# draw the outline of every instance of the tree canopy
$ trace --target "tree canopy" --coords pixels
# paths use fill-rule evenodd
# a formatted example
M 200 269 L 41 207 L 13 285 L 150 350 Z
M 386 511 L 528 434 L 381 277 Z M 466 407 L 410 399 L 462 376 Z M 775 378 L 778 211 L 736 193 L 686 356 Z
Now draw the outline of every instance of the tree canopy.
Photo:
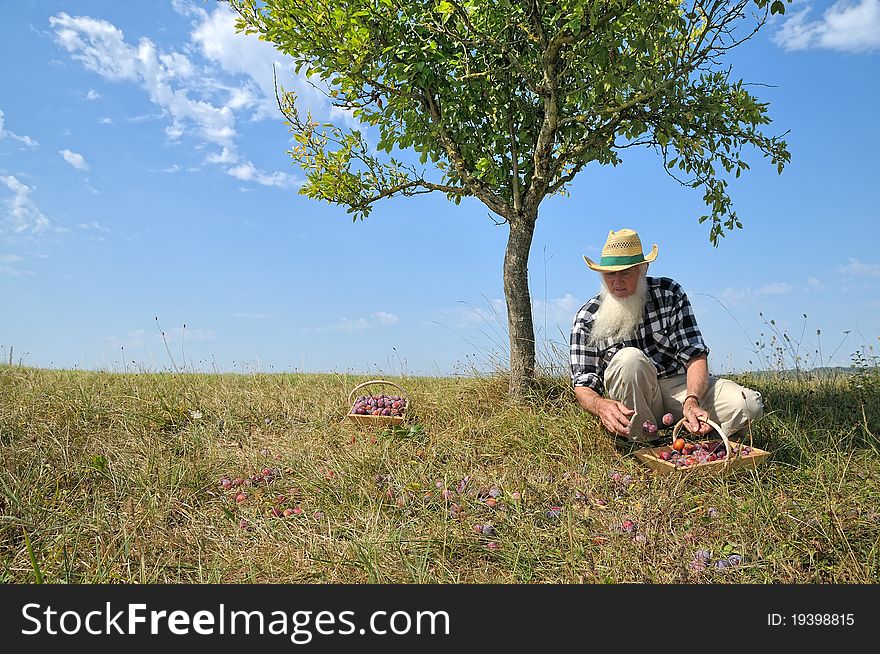
M 280 89 L 277 101 L 296 139 L 290 153 L 307 175 L 300 193 L 346 207 L 355 220 L 368 216 L 374 203 L 388 197 L 440 191 L 456 204 L 465 196 L 476 197 L 511 226 L 504 269 L 513 376 L 518 341 L 531 339 L 531 362 L 525 361 L 524 380 L 534 372 L 534 343 L 527 280 L 528 253 L 540 202 L 549 195 L 563 192 L 589 163 L 617 165 L 630 148 L 651 147 L 658 152 L 663 170 L 680 183 L 702 191 L 707 210 L 699 222 L 709 221 L 709 240 L 716 245 L 725 232 L 742 227 L 727 190 L 731 180 L 750 168 L 744 155 L 757 152 L 780 171 L 791 158 L 784 139 L 761 131 L 770 121 L 767 108 L 725 62 L 725 54 L 754 36 L 772 13 L 784 13 L 783 0 L 688 1 L 588 0 L 265 0 L 227 0 L 239 12 L 238 30 L 257 34 L 294 59 L 297 71 L 319 79 L 333 105 L 378 131 L 378 149 L 370 147 L 362 131 L 317 121 L 298 110 L 296 95 Z M 405 161 L 398 151 L 417 152 L 422 166 Z

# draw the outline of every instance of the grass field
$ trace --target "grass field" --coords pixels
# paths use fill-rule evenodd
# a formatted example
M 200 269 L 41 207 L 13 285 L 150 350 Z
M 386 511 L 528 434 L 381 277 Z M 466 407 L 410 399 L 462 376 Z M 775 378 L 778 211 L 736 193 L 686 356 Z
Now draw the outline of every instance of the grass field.
M 511 404 L 504 375 L 439 378 L 393 377 L 412 401 L 407 423 L 401 429 L 363 428 L 346 419 L 351 389 L 369 378 L 337 374 L 198 374 L 55 371 L 3 365 L 0 374 L 0 581 L 19 583 L 621 583 L 877 583 L 880 573 L 880 377 L 875 367 L 835 377 L 764 375 L 733 377 L 764 394 L 767 414 L 752 430 L 754 445 L 774 453 L 759 469 L 707 477 L 657 476 L 634 458 L 632 448 L 607 437 L 594 419 L 577 408 L 567 378 L 544 378 L 530 403 Z M 296 510 L 289 518 L 272 516 L 272 508 Z M 224 489 L 222 478 L 251 482 Z M 386 386 L 366 390 L 397 392 Z M 479 534 L 474 525 L 492 525 Z

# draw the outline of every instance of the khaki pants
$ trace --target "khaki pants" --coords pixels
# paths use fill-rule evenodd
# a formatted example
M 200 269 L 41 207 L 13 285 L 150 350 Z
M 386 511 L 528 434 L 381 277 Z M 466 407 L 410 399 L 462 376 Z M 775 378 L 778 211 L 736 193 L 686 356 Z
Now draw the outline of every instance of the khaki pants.
M 672 414 L 676 423 L 683 418 L 682 404 L 687 393 L 686 374 L 658 380 L 655 365 L 638 348 L 629 347 L 621 349 L 611 360 L 603 377 L 607 396 L 636 411 L 630 422 L 631 440 L 644 441 L 654 438 L 642 430 L 643 423 L 649 420 L 660 427 L 662 416 L 667 412 Z M 717 378 L 710 375 L 706 392 L 699 406 L 706 411 L 711 419 L 719 425 L 727 436 L 734 434 L 763 416 L 763 401 L 760 393 L 723 378 Z

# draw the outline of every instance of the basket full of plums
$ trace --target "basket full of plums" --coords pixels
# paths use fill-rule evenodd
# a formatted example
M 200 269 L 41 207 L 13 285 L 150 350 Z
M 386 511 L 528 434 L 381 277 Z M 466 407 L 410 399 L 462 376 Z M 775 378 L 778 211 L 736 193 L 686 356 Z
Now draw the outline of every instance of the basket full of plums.
M 714 473 L 755 467 L 771 456 L 769 452 L 753 446 L 730 440 L 718 424 L 707 418 L 700 417 L 700 420 L 710 425 L 720 438 L 695 441 L 689 441 L 679 436 L 679 432 L 685 421 L 683 417 L 673 428 L 671 444 L 662 446 L 645 448 L 635 452 L 635 456 L 647 466 L 661 474 L 682 473 Z
M 351 407 L 348 414 L 349 419 L 361 425 L 368 425 L 387 426 L 402 423 L 411 407 L 411 402 L 404 390 L 396 384 L 390 381 L 378 379 L 365 382 L 353 388 L 349 395 L 349 402 Z M 384 385 L 390 386 L 397 390 L 397 394 L 380 393 L 376 391 L 375 387 Z M 369 388 L 374 386 L 372 394 L 365 392 L 359 396 L 355 394 L 360 390 Z

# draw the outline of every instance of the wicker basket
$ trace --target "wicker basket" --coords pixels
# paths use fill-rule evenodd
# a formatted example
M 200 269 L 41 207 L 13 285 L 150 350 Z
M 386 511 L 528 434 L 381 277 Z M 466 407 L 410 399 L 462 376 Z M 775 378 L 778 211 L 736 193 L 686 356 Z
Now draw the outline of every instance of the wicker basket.
M 354 422 L 364 426 L 370 425 L 379 426 L 386 426 L 400 424 L 405 420 L 412 407 L 412 401 L 404 389 L 390 381 L 377 379 L 362 383 L 353 388 L 349 395 L 349 400 L 350 408 L 347 417 Z M 372 385 L 381 385 L 383 384 L 392 386 L 400 391 L 400 395 L 407 401 L 402 415 L 398 416 L 371 415 L 359 414 L 354 414 L 354 408 L 356 393 L 359 389 Z
M 659 455 L 665 451 L 673 451 L 671 445 L 642 449 L 635 452 L 635 456 L 643 463 L 660 474 L 683 473 L 703 474 L 720 473 L 747 468 L 754 468 L 769 458 L 770 452 L 757 448 L 750 444 L 750 451 L 747 455 L 742 453 L 742 444 L 735 441 L 731 442 L 719 425 L 707 418 L 700 418 L 700 420 L 712 426 L 721 438 L 698 441 L 694 444 L 701 444 L 705 445 L 723 443 L 728 454 L 724 459 L 699 463 L 689 466 L 679 466 L 672 462 L 663 460 Z M 686 419 L 682 418 L 673 429 L 672 437 L 673 443 Z

